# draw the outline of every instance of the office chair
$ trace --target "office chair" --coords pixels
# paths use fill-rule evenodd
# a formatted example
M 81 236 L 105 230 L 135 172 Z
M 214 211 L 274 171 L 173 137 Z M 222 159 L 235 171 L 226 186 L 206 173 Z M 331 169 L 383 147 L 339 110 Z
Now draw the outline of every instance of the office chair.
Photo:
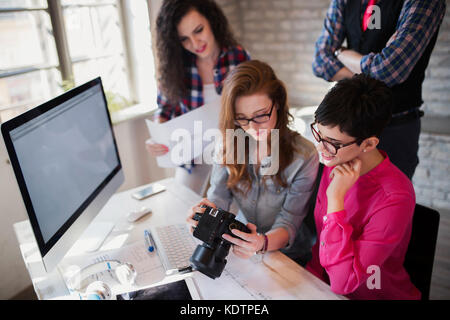
M 308 210 L 306 215 L 303 221 L 303 223 L 307 228 L 309 230 L 305 231 L 311 235 L 311 240 L 309 244 L 311 248 L 315 244 L 317 237 L 317 232 L 315 224 L 314 216 L 314 212 L 317 195 L 318 190 L 323 169 L 323 165 L 320 162 L 316 179 L 312 187 L 312 193 L 308 201 L 307 206 Z M 303 267 L 305 266 L 308 261 L 312 259 L 312 253 L 310 252 L 299 257 L 294 257 L 289 254 L 287 254 L 290 258 Z
M 317 232 L 315 224 L 314 216 L 314 212 L 316 201 L 319 186 L 324 166 L 321 162 L 319 165 L 317 176 L 315 182 L 313 186 L 313 192 L 309 200 L 308 205 L 308 212 L 303 221 L 313 236 L 312 245 L 316 242 Z
M 429 300 L 430 286 L 437 239 L 440 216 L 437 211 L 418 204 L 416 204 L 413 219 L 411 238 L 405 258 L 404 267 L 409 274 L 412 282 L 419 290 L 422 294 L 422 300 Z

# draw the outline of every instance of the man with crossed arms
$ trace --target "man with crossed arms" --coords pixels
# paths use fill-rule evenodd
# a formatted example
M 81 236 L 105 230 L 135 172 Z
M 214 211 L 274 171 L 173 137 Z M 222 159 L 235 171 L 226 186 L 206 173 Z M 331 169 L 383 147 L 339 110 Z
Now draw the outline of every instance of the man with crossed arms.
M 351 77 L 355 74 L 363 73 L 382 81 L 393 90 L 395 105 L 392 111 L 392 120 L 381 135 L 379 148 L 387 152 L 392 162 L 398 167 L 411 179 L 419 161 L 417 154 L 420 129 L 420 117 L 424 114 L 420 109 L 422 102 L 422 85 L 429 60 L 437 38 L 439 28 L 444 16 L 446 8 L 445 0 L 332 0 L 328 9 L 321 34 L 317 41 L 313 69 L 315 75 L 329 81 L 336 81 Z M 347 39 L 347 48 L 341 45 Z

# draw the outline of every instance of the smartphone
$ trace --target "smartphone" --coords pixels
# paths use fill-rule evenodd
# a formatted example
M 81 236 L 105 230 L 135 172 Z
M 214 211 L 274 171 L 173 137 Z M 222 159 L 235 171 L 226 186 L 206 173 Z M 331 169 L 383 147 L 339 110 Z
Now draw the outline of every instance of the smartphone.
M 153 183 L 153 184 L 140 190 L 135 193 L 132 194 L 132 197 L 138 200 L 142 200 L 146 198 L 161 192 L 165 190 L 166 188 L 162 185 L 158 183 Z

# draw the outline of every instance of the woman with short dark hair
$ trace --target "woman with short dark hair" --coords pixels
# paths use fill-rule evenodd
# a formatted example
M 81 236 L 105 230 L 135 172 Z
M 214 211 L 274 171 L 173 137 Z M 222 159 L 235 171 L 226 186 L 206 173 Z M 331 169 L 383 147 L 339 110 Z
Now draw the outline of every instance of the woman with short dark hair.
M 415 193 L 411 182 L 390 160 L 385 152 L 377 149 L 380 135 L 390 119 L 393 101 L 391 90 L 382 82 L 361 74 L 349 79 L 339 81 L 327 94 L 315 112 L 315 123 L 311 125 L 313 135 L 318 142 L 317 149 L 325 165 L 321 179 L 314 212 L 317 232 L 317 241 L 312 250 L 313 258 L 308 264 L 307 269 L 322 279 L 330 283 L 332 291 L 354 299 L 420 299 L 420 292 L 413 285 L 403 265 L 411 234 L 413 216 L 415 205 Z

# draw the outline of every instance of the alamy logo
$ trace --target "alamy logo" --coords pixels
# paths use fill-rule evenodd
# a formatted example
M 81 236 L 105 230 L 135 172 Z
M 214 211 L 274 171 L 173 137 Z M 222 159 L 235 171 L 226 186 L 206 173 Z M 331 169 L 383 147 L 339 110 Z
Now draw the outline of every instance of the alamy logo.
M 270 163 L 261 166 L 260 171 L 261 175 L 273 175 L 277 174 L 279 167 L 279 129 L 274 129 L 268 130 L 264 129 L 260 129 L 258 134 L 252 129 L 245 131 L 241 128 L 235 129 L 227 129 L 225 140 L 230 143 L 226 157 L 222 157 L 223 151 L 223 137 L 222 132 L 218 129 L 210 128 L 205 131 L 203 129 L 202 121 L 194 121 L 194 125 L 192 133 L 186 129 L 176 129 L 171 133 L 170 140 L 173 144 L 171 149 L 170 160 L 177 165 L 188 163 L 193 159 L 195 164 L 244 164 L 248 161 L 248 164 L 257 164 L 259 159 L 270 158 Z M 260 135 L 267 137 L 258 141 L 251 137 L 259 136 Z M 249 156 L 246 162 L 246 153 Z
M 371 12 L 371 14 L 367 22 L 367 29 L 371 29 L 369 30 L 376 29 L 381 29 L 381 10 L 379 6 L 375 5 L 372 5 L 368 7 L 367 11 L 370 12 Z
M 380 267 L 376 265 L 369 265 L 367 269 L 367 274 L 371 274 L 368 278 L 366 282 L 367 288 L 370 290 L 377 289 L 381 289 L 381 280 Z

